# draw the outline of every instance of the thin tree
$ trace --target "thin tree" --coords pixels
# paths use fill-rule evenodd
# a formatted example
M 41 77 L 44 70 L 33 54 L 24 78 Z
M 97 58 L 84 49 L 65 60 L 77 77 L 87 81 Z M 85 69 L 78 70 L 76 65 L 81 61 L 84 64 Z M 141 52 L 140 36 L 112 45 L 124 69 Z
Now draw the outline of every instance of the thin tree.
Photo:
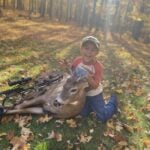
M 40 16 L 43 17 L 45 16 L 46 4 L 46 0 L 41 0 L 40 7 Z
M 53 6 L 53 0 L 49 0 L 49 9 L 48 10 L 49 18 L 52 19 Z
M 94 0 L 93 3 L 92 13 L 89 21 L 90 21 L 89 25 L 90 23 L 90 29 L 94 26 L 96 26 L 96 20 L 95 22 L 96 12 L 96 8 L 97 0 Z

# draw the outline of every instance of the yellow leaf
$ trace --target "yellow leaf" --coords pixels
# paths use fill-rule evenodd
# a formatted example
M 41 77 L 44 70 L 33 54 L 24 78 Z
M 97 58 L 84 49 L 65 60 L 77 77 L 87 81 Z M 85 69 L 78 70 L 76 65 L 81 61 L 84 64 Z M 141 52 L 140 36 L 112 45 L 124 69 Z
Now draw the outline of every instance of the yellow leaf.
M 112 119 L 111 119 L 107 121 L 107 127 L 112 128 L 110 129 L 114 129 L 115 128 L 114 123 Z
M 32 119 L 32 116 L 28 116 L 16 115 L 15 119 L 13 120 L 20 125 L 19 126 L 19 127 L 23 127 L 27 125 Z
M 80 142 L 83 143 L 88 143 L 92 138 L 92 136 L 89 136 L 85 133 L 81 133 L 80 138 Z
M 66 120 L 66 123 L 70 126 L 68 127 L 75 128 L 77 127 L 76 121 L 72 119 L 68 119 L 70 120 Z
M 128 145 L 127 141 L 120 141 L 118 144 L 122 146 L 127 146 Z
M 124 93 L 123 92 L 123 90 L 121 89 L 117 89 L 116 92 L 120 94 Z
M 1 134 L 0 132 L 0 137 L 7 135 L 6 133 L 2 132 Z
M 144 146 L 150 148 L 150 140 L 146 139 L 144 139 L 143 142 Z
M 52 116 L 48 116 L 48 114 L 45 115 L 40 117 L 37 121 L 37 123 L 45 123 L 50 121 L 53 117 Z
M 22 138 L 26 141 L 32 140 L 33 138 L 33 134 L 31 130 L 29 128 L 23 127 L 21 130 L 21 134 Z
M 22 148 L 26 145 L 26 141 L 21 137 L 13 137 L 10 142 L 13 146 L 12 150 L 22 150 Z
M 139 96 L 140 96 L 144 93 L 143 89 L 139 88 L 134 92 L 134 95 Z

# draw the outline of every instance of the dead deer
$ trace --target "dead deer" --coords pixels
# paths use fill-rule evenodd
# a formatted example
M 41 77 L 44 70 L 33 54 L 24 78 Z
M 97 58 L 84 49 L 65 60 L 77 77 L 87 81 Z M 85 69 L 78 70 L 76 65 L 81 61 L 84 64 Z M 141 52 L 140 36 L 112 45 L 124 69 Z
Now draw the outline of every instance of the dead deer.
M 25 100 L 21 103 L 16 105 L 13 109 L 9 109 L 5 111 L 5 114 L 22 114 L 26 113 L 35 114 L 45 114 L 45 112 L 49 112 L 49 113 L 53 114 L 54 117 L 61 118 L 67 118 L 75 116 L 80 113 L 81 110 L 84 105 L 85 101 L 85 95 L 86 91 L 85 90 L 88 85 L 86 81 L 87 80 L 77 78 L 73 76 L 66 74 L 60 82 L 52 85 L 49 88 L 44 94 L 30 100 Z

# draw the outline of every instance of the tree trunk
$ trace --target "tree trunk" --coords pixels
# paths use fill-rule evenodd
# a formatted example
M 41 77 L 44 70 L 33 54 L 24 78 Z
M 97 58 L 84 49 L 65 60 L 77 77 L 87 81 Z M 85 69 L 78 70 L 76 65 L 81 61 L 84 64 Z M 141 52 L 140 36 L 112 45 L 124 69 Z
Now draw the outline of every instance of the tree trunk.
M 59 15 L 59 21 L 62 21 L 63 20 L 62 16 L 63 18 L 63 0 L 60 0 Z
M 17 0 L 17 9 L 22 10 L 23 10 L 23 4 L 22 0 Z
M 89 25 L 90 23 L 90 29 L 94 26 L 96 26 L 95 18 L 96 16 L 96 6 L 97 0 L 94 0 L 93 3 L 93 7 L 91 16 L 90 21 Z
M 46 0 L 41 0 L 40 7 L 40 16 L 43 17 L 45 16 L 46 3 Z
M 3 15 L 3 13 L 0 7 L 0 17 L 4 16 Z
M 53 10 L 52 12 L 53 8 L 53 0 L 50 0 L 49 3 L 49 8 L 48 12 L 49 14 L 49 18 L 52 19 L 52 14 Z
M 86 0 L 82 0 L 81 3 L 82 1 L 81 6 L 81 14 L 79 14 L 80 16 L 80 23 L 79 21 L 80 26 L 84 27 L 83 26 L 85 21 L 84 14 L 85 16 L 85 6 Z
M 3 0 L 3 8 L 6 8 L 6 0 Z

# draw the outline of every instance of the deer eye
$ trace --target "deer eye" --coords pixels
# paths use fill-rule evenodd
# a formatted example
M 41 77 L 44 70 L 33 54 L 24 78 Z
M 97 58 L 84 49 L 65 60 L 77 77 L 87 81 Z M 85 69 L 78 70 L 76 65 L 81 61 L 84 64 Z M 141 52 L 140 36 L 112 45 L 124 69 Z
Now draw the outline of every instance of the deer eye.
M 77 88 L 73 88 L 69 91 L 73 94 L 77 92 Z

